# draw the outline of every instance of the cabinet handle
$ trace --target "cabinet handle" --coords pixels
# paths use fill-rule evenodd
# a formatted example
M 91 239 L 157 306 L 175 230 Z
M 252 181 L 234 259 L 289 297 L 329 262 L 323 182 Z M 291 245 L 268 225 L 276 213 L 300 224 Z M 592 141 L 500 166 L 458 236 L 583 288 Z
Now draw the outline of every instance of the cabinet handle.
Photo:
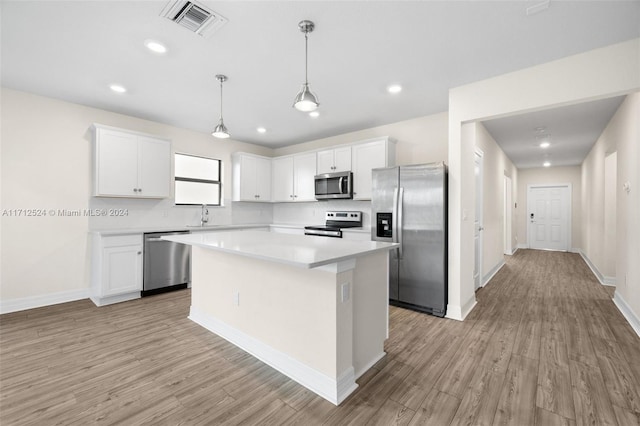
M 295 196 L 291 195 L 290 194 L 290 198 L 293 198 Z
M 133 191 L 136 192 L 139 190 L 137 188 L 133 188 Z
M 295 195 L 294 194 L 294 198 L 297 198 L 299 196 Z
M 138 192 L 142 192 L 142 189 L 140 188 L 138 188 Z
M 138 251 L 137 254 L 140 255 L 143 253 L 140 251 Z

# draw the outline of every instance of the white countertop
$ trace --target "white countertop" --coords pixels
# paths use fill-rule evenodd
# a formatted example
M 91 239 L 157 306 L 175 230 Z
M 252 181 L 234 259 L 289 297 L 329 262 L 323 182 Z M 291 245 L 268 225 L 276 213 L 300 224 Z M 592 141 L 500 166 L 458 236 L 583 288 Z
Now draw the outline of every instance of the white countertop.
M 370 241 L 356 241 L 334 238 L 321 238 L 314 236 L 296 235 L 246 230 L 244 231 L 231 231 L 201 232 L 192 234 L 165 236 L 161 238 L 167 240 L 248 257 L 281 263 L 304 268 L 313 268 L 346 260 L 378 251 L 390 250 L 399 244 Z
M 88 232 L 106 236 L 109 235 L 119 235 L 138 234 L 155 232 L 190 231 L 195 233 L 228 230 L 275 227 L 282 228 L 302 229 L 309 224 L 274 223 L 261 223 L 257 224 L 214 224 L 202 226 L 163 226 L 136 228 L 93 229 Z M 365 233 L 370 233 L 370 228 L 357 227 L 355 228 L 343 228 L 342 232 Z

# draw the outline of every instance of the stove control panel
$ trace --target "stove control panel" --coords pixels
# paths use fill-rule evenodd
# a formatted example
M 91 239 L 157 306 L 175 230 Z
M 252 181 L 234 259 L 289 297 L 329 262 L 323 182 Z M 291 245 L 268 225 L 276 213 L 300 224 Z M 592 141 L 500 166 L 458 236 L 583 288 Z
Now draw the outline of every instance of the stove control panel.
M 362 212 L 358 211 L 327 211 L 325 214 L 325 221 L 339 221 L 358 222 L 362 222 Z

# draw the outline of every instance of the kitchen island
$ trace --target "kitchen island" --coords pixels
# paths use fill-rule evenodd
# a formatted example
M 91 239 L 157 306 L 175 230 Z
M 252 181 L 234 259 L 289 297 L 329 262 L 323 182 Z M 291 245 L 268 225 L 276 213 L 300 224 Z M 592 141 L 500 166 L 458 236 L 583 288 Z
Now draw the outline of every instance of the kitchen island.
M 162 237 L 167 240 L 192 245 L 192 298 L 189 318 L 246 351 L 331 402 L 337 405 L 357 388 L 355 380 L 384 356 L 384 341 L 388 336 L 388 254 L 397 244 L 366 241 L 350 241 L 342 239 L 273 233 L 261 231 L 225 231 Z

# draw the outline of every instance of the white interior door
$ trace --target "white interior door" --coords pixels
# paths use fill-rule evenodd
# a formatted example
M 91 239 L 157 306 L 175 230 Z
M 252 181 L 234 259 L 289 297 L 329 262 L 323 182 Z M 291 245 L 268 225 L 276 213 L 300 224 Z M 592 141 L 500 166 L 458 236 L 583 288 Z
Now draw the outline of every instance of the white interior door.
M 512 240 L 512 181 L 510 177 L 504 175 L 504 221 L 503 225 L 504 229 L 503 231 L 504 239 L 504 254 L 509 255 L 513 255 Z
M 483 152 L 476 149 L 474 162 L 475 186 L 475 208 L 474 231 L 474 250 L 475 254 L 474 265 L 474 272 L 473 276 L 475 289 L 481 288 L 482 282 L 482 250 L 483 244 L 482 240 L 483 228 L 482 224 L 483 202 Z
M 529 226 L 528 240 L 530 248 L 535 249 L 557 250 L 568 251 L 570 238 L 570 199 L 571 193 L 569 185 L 561 185 L 541 186 L 533 185 L 528 187 L 528 206 L 527 210 Z

